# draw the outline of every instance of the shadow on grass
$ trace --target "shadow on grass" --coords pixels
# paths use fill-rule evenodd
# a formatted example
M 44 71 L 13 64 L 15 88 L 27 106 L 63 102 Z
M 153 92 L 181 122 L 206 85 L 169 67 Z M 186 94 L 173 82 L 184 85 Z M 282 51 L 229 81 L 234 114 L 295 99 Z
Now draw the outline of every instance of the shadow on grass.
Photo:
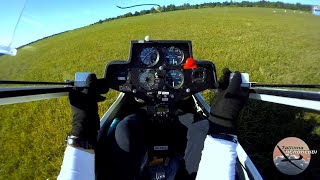
M 250 100 L 249 104 L 241 113 L 239 121 L 237 123 L 239 141 L 258 169 L 264 179 L 320 179 L 320 160 L 319 155 L 312 155 L 310 165 L 302 174 L 295 176 L 290 176 L 282 174 L 281 172 L 277 170 L 273 162 L 273 150 L 278 142 L 287 137 L 298 137 L 306 142 L 310 149 L 320 151 L 320 134 L 316 132 L 316 128 L 320 128 L 320 116 L 314 113 L 307 112 L 300 108 L 291 107 L 272 103 Z

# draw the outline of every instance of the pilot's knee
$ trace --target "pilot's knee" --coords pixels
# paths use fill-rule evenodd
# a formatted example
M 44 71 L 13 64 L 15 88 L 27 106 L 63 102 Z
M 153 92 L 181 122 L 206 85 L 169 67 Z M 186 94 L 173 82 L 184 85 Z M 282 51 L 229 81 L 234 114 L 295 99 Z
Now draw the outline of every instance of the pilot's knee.
M 133 131 L 135 131 L 137 130 L 140 123 L 138 118 L 136 114 L 133 114 L 128 116 L 118 123 L 118 124 L 115 131 L 115 138 L 118 145 L 121 149 L 129 153 L 131 145 L 130 147 L 130 145 L 132 137 L 133 135 L 134 137 Z

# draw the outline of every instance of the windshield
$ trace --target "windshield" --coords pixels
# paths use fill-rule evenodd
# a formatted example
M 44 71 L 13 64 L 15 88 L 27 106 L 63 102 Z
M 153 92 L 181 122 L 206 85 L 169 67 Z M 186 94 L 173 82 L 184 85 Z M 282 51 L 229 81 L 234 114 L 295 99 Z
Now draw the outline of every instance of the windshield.
M 94 1 L 80 0 L 62 0 L 48 1 L 26 0 L 1 1 L 0 12 L 1 21 L 0 36 L 0 80 L 50 81 L 59 82 L 74 80 L 75 72 L 94 72 L 99 79 L 103 77 L 106 64 L 114 60 L 128 60 L 130 40 L 143 40 L 147 36 L 156 40 L 192 40 L 193 59 L 214 61 L 219 78 L 225 66 L 233 71 L 248 72 L 252 82 L 291 84 L 320 84 L 320 13 L 319 0 L 285 0 L 281 2 L 269 1 L 218 1 L 214 2 L 203 0 L 156 1 L 120 0 L 98 0 Z M 0 178 L 27 179 L 55 179 L 59 172 L 65 147 L 64 140 L 71 128 L 71 114 L 68 97 L 63 98 L 0 106 L 0 170 Z M 256 114 L 251 117 L 266 122 L 266 130 L 259 125 L 250 126 L 244 123 L 241 130 L 245 149 L 256 156 L 254 160 L 266 176 L 276 173 L 273 167 L 264 164 L 263 157 L 268 155 L 263 149 L 256 153 L 252 143 L 261 141 L 260 145 L 267 149 L 273 148 L 280 136 L 295 136 L 294 132 L 299 132 L 302 137 L 320 137 L 320 116 L 314 113 L 309 113 L 288 107 L 280 109 L 288 114 L 275 114 L 267 118 L 262 116 L 278 111 L 276 106 L 265 110 L 264 105 L 247 110 Z M 111 91 L 105 95 L 108 99 L 99 105 L 99 115 L 102 116 L 115 100 L 119 92 Z M 248 132 L 253 132 L 269 132 L 270 138 L 277 137 L 273 142 L 262 134 L 254 136 Z M 304 122 L 311 122 L 307 133 L 300 124 Z M 208 92 L 203 93 L 208 102 L 212 101 L 213 95 Z M 283 122 L 279 125 L 277 120 L 282 117 L 288 118 L 290 123 Z M 284 134 L 279 131 L 273 133 L 272 129 L 277 129 L 278 125 L 284 127 Z M 0 85 L 2 87 L 12 87 L 12 85 Z M 276 120 L 269 122 L 272 117 Z M 273 163 L 271 158 L 269 163 Z

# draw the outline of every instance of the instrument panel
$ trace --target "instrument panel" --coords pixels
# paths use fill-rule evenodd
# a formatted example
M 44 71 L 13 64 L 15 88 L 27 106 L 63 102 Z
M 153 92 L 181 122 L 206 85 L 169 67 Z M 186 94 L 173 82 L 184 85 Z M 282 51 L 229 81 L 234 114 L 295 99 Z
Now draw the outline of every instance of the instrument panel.
M 148 67 L 152 67 L 158 63 L 160 59 L 162 59 L 162 61 L 159 62 L 163 64 L 163 65 L 168 65 L 177 66 L 182 64 L 185 58 L 185 54 L 186 52 L 179 48 L 175 46 L 172 46 L 168 47 L 162 47 L 158 48 L 152 47 L 144 47 L 140 48 L 137 50 L 138 56 L 139 61 L 144 65 Z M 163 58 L 164 60 L 165 64 L 163 62 Z
M 209 61 L 193 61 L 192 56 L 192 46 L 191 41 L 183 41 L 173 40 L 165 41 L 162 40 L 158 41 L 131 41 L 129 60 L 127 61 L 113 61 L 108 64 L 105 71 L 105 76 L 109 87 L 118 91 L 127 93 L 143 100 L 147 103 L 154 115 L 167 116 L 174 104 L 180 100 L 198 92 L 208 89 L 215 89 L 214 84 L 217 80 L 215 67 L 213 63 Z M 188 65 L 192 59 L 194 66 L 190 67 Z
M 152 68 L 161 66 L 166 67 L 170 66 L 175 67 L 179 67 L 184 63 L 187 58 L 192 57 L 191 44 L 187 43 L 184 43 L 180 41 L 172 41 L 172 43 L 159 42 L 151 41 L 153 42 L 134 43 L 134 41 L 131 45 L 131 51 L 130 55 L 129 60 L 133 61 L 133 65 L 137 67 Z

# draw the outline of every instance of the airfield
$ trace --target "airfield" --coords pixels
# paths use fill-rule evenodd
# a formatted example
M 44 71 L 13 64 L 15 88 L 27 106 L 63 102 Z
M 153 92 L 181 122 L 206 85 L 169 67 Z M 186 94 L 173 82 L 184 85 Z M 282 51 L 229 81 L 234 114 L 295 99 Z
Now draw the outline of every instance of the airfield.
M 195 59 L 214 61 L 220 77 L 223 68 L 228 67 L 233 71 L 237 70 L 250 73 L 250 81 L 264 83 L 288 83 L 320 84 L 320 78 L 320 18 L 305 12 L 301 13 L 288 10 L 265 8 L 226 8 L 217 8 L 194 9 L 160 13 L 120 19 L 84 27 L 42 40 L 19 49 L 16 57 L 0 56 L 0 79 L 20 80 L 63 81 L 69 79 L 74 79 L 75 72 L 94 72 L 101 78 L 107 63 L 113 60 L 127 60 L 129 51 L 130 40 L 144 39 L 145 35 L 150 35 L 152 39 L 160 39 L 191 40 L 193 44 L 193 54 Z M 65 147 L 64 139 L 71 129 L 71 110 L 66 96 L 65 98 L 18 104 L 0 106 L 0 179 L 54 179 L 59 173 Z M 263 177 L 282 176 L 275 168 L 272 161 L 272 151 L 277 142 L 285 137 L 294 136 L 302 138 L 313 149 L 320 149 L 320 115 L 285 106 L 252 101 L 248 107 L 244 109 L 238 122 L 239 141 L 250 156 Z M 116 98 L 118 93 L 111 90 L 106 96 L 107 100 L 99 105 L 99 113 L 101 117 Z M 209 103 L 214 95 L 206 90 L 204 94 Z M 314 156 L 313 161 L 317 161 Z

